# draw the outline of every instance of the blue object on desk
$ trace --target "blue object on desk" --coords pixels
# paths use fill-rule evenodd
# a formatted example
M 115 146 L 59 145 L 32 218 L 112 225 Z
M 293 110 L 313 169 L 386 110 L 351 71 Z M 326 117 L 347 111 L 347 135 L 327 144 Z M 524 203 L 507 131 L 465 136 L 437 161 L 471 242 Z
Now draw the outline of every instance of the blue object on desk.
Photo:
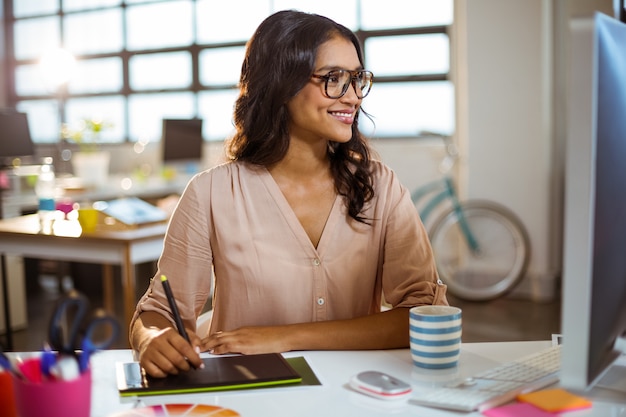
M 12 371 L 13 369 L 12 363 L 10 361 L 8 357 L 4 352 L 0 350 L 0 368 L 4 369 L 6 371 Z
M 52 375 L 52 370 L 56 363 L 56 353 L 52 351 L 48 345 L 46 345 L 42 353 L 41 358 L 41 369 L 42 373 L 46 378 L 50 378 Z
M 103 204 L 101 210 L 103 213 L 116 219 L 127 225 L 140 225 L 165 221 L 168 217 L 165 211 L 147 202 L 136 197 L 125 197 L 118 199 L 109 201 Z
M 90 356 L 96 351 L 110 347 L 119 335 L 120 328 L 117 320 L 100 309 L 96 309 L 93 313 L 89 313 L 89 301 L 85 296 L 76 291 L 72 291 L 58 301 L 53 311 L 48 330 L 48 340 L 52 348 L 58 350 L 60 354 L 74 355 L 77 349 L 83 350 L 78 357 L 80 371 L 84 372 L 88 367 Z

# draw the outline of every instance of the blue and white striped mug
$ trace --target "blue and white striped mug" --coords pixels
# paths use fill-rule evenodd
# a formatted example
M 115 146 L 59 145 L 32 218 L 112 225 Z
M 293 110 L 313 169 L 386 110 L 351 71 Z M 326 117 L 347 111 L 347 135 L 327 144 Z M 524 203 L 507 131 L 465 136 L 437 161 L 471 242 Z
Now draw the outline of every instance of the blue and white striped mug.
M 432 369 L 443 369 L 457 366 L 460 355 L 462 324 L 462 313 L 460 308 L 440 305 L 414 307 L 410 309 L 410 348 L 413 362 L 417 367 Z

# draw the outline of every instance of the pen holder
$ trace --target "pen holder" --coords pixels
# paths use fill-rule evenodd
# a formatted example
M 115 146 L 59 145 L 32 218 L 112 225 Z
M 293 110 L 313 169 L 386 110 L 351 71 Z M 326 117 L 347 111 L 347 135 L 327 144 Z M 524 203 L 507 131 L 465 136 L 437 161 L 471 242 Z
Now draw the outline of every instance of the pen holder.
M 91 371 L 87 370 L 77 378 L 69 381 L 57 380 L 49 380 L 38 383 L 29 382 L 17 377 L 13 376 L 13 383 L 15 394 L 15 402 L 19 417 L 39 417 L 43 416 L 50 417 L 89 417 L 91 402 Z
M 0 417 L 16 417 L 18 416 L 16 408 L 12 377 L 10 373 L 5 371 L 4 372 L 0 371 Z

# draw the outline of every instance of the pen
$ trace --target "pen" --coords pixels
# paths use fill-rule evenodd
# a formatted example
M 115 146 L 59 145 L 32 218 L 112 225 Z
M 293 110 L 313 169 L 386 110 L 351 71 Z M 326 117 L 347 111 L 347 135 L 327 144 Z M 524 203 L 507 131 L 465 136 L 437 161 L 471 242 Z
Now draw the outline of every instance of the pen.
M 41 370 L 44 377 L 48 378 L 52 377 L 52 369 L 55 365 L 57 361 L 57 356 L 46 343 L 43 351 L 41 357 Z
M 178 310 L 177 305 L 167 278 L 165 275 L 161 275 L 161 279 L 164 290 L 166 295 L 179 333 L 187 342 L 191 343 L 188 335 L 184 327 L 180 314 Z

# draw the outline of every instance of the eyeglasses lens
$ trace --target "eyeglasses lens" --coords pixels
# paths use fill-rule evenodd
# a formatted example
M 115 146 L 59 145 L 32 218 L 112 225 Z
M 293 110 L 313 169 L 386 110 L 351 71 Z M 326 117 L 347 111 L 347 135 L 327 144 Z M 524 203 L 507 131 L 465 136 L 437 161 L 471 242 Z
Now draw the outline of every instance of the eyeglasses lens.
M 366 71 L 360 71 L 352 73 L 344 70 L 337 71 L 333 71 L 327 75 L 326 91 L 328 96 L 332 98 L 338 98 L 344 95 L 354 80 L 354 87 L 358 97 L 361 98 L 365 97 L 369 92 L 372 82 L 372 76 L 370 72 Z

